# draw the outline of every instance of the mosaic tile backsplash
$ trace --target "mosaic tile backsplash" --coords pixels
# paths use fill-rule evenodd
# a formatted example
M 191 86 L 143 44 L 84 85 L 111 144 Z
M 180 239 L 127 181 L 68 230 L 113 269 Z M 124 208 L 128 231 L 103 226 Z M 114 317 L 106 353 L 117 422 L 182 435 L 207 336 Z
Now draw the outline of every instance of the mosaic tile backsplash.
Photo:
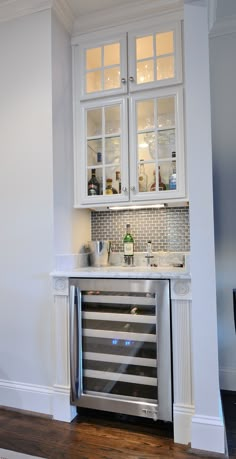
M 138 252 L 142 252 L 146 251 L 147 243 L 148 239 L 152 241 L 152 248 L 154 252 L 159 251 L 167 251 L 184 252 L 190 251 L 189 213 L 188 207 L 169 208 L 168 207 L 159 209 L 149 209 L 131 210 L 117 211 L 91 212 L 91 234 L 92 240 L 112 240 L 112 250 L 115 252 L 123 252 L 123 238 L 126 232 L 126 225 L 128 222 L 131 226 L 131 232 L 134 238 L 134 250 Z

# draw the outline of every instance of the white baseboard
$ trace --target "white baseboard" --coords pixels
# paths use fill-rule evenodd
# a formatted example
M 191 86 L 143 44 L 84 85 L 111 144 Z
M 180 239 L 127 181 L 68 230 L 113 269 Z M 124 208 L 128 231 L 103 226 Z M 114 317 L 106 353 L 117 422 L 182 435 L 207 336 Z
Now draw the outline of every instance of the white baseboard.
M 71 422 L 73 418 L 77 415 L 77 411 L 75 406 L 70 405 L 70 391 L 69 387 L 60 386 L 58 385 L 54 385 L 53 392 L 53 405 L 52 409 L 53 413 L 53 419 L 66 422 Z
M 174 404 L 173 408 L 174 424 L 174 439 L 175 443 L 186 444 L 187 444 L 191 442 L 191 436 L 192 418 L 194 414 L 194 406 L 190 405 L 188 405 Z
M 52 416 L 52 394 L 53 392 L 51 387 L 42 386 L 23 383 L 8 381 L 4 380 L 0 380 L 0 406 L 5 407 L 12 408 L 18 410 L 22 410 L 29 411 L 50 416 Z
M 192 418 L 192 432 L 191 445 L 192 449 L 201 450 L 217 453 L 225 454 L 226 450 L 225 437 L 225 430 L 223 420 L 221 417 L 214 417 L 199 415 L 194 415 Z
M 21 410 L 50 416 L 54 419 L 66 422 L 70 422 L 77 414 L 76 407 L 70 405 L 70 391 L 69 387 L 59 386 L 49 387 L 29 384 L 9 381 L 0 380 L 0 406 L 17 410 Z
M 220 382 L 220 388 L 223 390 L 236 391 L 236 369 L 234 368 L 220 368 L 219 374 Z

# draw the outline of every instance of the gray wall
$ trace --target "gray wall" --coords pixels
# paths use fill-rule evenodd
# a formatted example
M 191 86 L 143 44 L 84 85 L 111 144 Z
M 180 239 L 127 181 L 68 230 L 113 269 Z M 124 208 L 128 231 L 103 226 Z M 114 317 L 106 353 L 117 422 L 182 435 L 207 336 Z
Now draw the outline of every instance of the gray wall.
M 232 289 L 236 287 L 236 214 L 235 210 L 236 188 L 236 92 L 235 88 L 236 74 L 236 61 L 235 57 L 236 43 L 236 32 L 228 34 L 226 29 L 225 34 L 210 37 L 210 61 L 211 83 L 212 123 L 213 153 L 214 201 L 215 238 L 216 258 L 217 293 L 218 321 L 219 354 L 220 366 L 220 379 L 221 389 L 236 390 L 236 340 L 233 319 L 233 308 Z M 223 1 L 219 2 L 221 15 L 223 14 Z

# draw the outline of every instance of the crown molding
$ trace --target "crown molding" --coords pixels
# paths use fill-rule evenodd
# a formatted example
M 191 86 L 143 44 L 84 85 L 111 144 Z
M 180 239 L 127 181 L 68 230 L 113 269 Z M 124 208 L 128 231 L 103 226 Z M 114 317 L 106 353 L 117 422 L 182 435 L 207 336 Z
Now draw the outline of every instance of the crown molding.
M 49 9 L 54 11 L 67 30 L 68 32 L 72 33 L 73 20 L 74 20 L 72 11 L 67 2 L 67 0 L 34 0 L 32 3 L 32 0 L 0 0 L 0 22 L 6 22 L 13 19 Z
M 125 6 L 123 5 L 106 9 L 107 10 L 100 10 L 88 15 L 82 15 L 75 20 L 72 33 L 73 37 L 94 31 L 98 31 L 110 27 L 118 26 L 125 23 L 132 23 L 142 19 L 147 19 L 154 16 L 167 14 L 168 13 L 183 12 L 184 0 L 150 0 L 152 1 L 136 0 L 134 9 L 134 4 L 128 2 Z
M 35 0 L 33 3 L 32 0 L 0 0 L 0 22 L 5 22 L 10 20 L 37 12 L 49 9 L 52 7 L 52 0 Z
M 209 37 L 212 38 L 219 36 L 228 35 L 234 33 L 236 33 L 236 15 L 231 15 L 233 16 L 228 16 L 215 21 L 214 25 L 210 31 Z
M 68 3 L 67 0 L 52 0 L 52 8 L 55 12 L 59 19 L 70 34 L 72 34 L 73 26 L 74 19 L 73 12 Z

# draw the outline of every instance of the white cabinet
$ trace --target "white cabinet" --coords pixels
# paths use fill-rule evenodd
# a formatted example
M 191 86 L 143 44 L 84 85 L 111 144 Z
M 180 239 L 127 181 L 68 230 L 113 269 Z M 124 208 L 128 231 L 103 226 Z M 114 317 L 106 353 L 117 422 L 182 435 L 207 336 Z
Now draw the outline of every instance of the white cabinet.
M 74 127 L 75 149 L 75 207 L 100 207 L 112 204 L 136 203 L 140 201 L 145 204 L 151 203 L 155 200 L 161 201 L 181 199 L 185 196 L 184 151 L 181 40 L 181 29 L 179 21 L 170 24 L 144 30 L 140 27 L 132 32 L 108 36 L 104 33 L 96 38 L 82 37 L 74 47 Z

